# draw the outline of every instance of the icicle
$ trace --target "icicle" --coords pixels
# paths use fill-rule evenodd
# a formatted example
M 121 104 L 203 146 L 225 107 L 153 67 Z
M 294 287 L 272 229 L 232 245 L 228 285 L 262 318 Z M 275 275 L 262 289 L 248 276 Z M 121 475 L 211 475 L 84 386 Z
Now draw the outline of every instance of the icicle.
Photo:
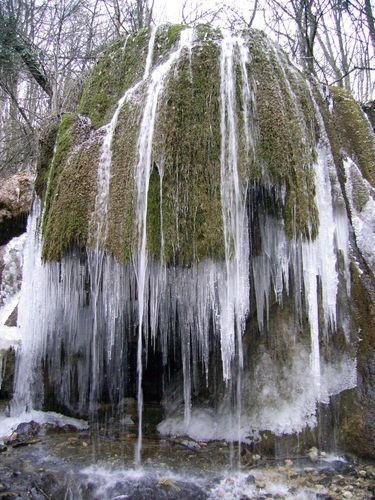
M 234 53 L 236 41 L 230 34 L 224 33 L 221 50 L 221 195 L 224 234 L 226 273 L 226 286 L 220 291 L 221 295 L 220 330 L 224 381 L 229 381 L 231 374 L 231 362 L 234 356 L 237 343 L 240 366 L 242 364 L 242 336 L 246 318 L 249 311 L 249 247 L 246 199 L 247 186 L 239 178 L 237 163 L 238 159 L 237 142 L 236 96 L 235 92 Z M 243 84 L 246 88 L 246 79 Z
M 44 312 L 47 304 L 49 304 L 49 290 L 44 285 L 41 257 L 41 243 L 39 231 L 39 223 L 41 212 L 40 200 L 36 200 L 28 221 L 26 241 L 23 260 L 23 274 L 20 301 L 18 311 L 18 326 L 22 343 L 22 355 L 17 357 L 15 376 L 15 390 L 11 406 L 13 416 L 31 409 L 42 402 L 43 388 L 41 381 L 42 376 L 39 365 L 40 357 L 43 351 L 43 330 L 39 311 Z
M 91 220 L 91 225 L 94 229 L 93 236 L 96 250 L 88 252 L 90 275 L 91 295 L 94 306 L 93 310 L 94 314 L 93 321 L 93 337 L 91 346 L 92 350 L 91 354 L 92 360 L 92 378 L 90 388 L 90 394 L 91 410 L 95 410 L 101 388 L 101 383 L 99 377 L 102 361 L 99 347 L 98 316 L 103 313 L 99 309 L 99 299 L 100 289 L 102 285 L 102 278 L 104 253 L 101 248 L 104 244 L 107 237 L 108 223 L 108 211 L 112 156 L 112 143 L 119 116 L 125 102 L 132 97 L 143 81 L 148 78 L 152 64 L 153 52 L 155 40 L 156 29 L 152 29 L 149 42 L 144 74 L 142 80 L 127 90 L 118 102 L 115 112 L 110 122 L 107 126 L 102 145 L 100 158 L 97 175 L 97 193 L 95 201 L 95 208 Z M 110 352 L 113 345 L 109 345 Z

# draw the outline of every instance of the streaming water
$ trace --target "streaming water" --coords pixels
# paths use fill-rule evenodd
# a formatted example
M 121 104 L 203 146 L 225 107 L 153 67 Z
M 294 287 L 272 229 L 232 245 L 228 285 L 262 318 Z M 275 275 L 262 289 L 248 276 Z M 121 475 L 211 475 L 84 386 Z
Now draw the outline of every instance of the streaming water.
M 138 428 L 138 440 L 135 453 L 135 462 L 139 465 L 141 457 L 142 431 L 143 398 L 142 385 L 142 376 L 143 364 L 142 357 L 143 343 L 142 339 L 143 333 L 145 290 L 147 263 L 147 240 L 146 227 L 148 192 L 152 160 L 152 148 L 155 122 L 158 100 L 168 73 L 179 57 L 184 48 L 190 49 L 193 38 L 193 30 L 187 29 L 181 32 L 178 48 L 169 55 L 168 59 L 153 70 L 150 80 L 143 112 L 138 141 L 138 162 L 135 173 L 137 193 L 136 210 L 136 219 L 138 235 L 138 246 L 135 266 L 138 290 L 138 335 L 137 358 L 137 376 Z
M 220 262 L 206 258 L 189 266 L 165 265 L 164 256 L 165 238 L 163 220 L 164 158 L 153 158 L 154 131 L 158 120 L 158 110 L 168 78 L 182 56 L 194 57 L 194 30 L 184 29 L 177 43 L 159 64 L 152 66 L 156 29 L 151 32 L 143 77 L 118 100 L 111 122 L 105 127 L 97 176 L 97 193 L 90 227 L 91 249 L 86 251 L 72 250 L 58 262 L 42 263 L 39 229 L 41 205 L 37 200 L 29 220 L 19 315 L 19 328 L 22 333 L 22 347 L 17 363 L 15 391 L 12 406 L 13 415 L 42 408 L 44 379 L 48 380 L 48 390 L 53 393 L 53 401 L 74 414 L 97 414 L 103 401 L 114 409 L 115 420 L 124 408 L 130 393 L 137 396 L 138 430 L 134 453 L 135 464 L 141 464 L 143 429 L 143 381 L 151 345 L 160 356 L 166 416 L 157 429 L 163 434 L 188 434 L 198 439 L 223 439 L 245 442 L 264 429 L 278 434 L 297 432 L 316 424 L 316 404 L 355 384 L 355 363 L 349 356 L 323 362 L 319 346 L 321 336 L 338 325 L 337 298 L 339 287 L 339 252 L 343 255 L 346 290 L 350 290 L 348 263 L 348 221 L 342 199 L 336 194 L 340 190 L 323 122 L 317 110 L 320 139 L 316 146 L 315 178 L 316 188 L 315 199 L 319 214 L 319 232 L 315 241 L 287 237 L 283 221 L 268 210 L 262 194 L 282 207 L 285 200 L 285 186 L 270 187 L 268 176 L 260 186 L 250 185 L 240 165 L 241 145 L 245 144 L 249 159 L 255 153 L 258 135 L 255 102 L 256 88 L 249 71 L 250 55 L 245 38 L 224 32 L 220 41 L 220 96 L 220 188 L 225 258 Z M 135 94 L 140 95 L 142 108 L 134 169 L 135 183 L 135 238 L 132 262 L 122 265 L 104 251 L 107 237 L 113 139 L 121 109 Z M 267 353 L 260 353 L 255 365 L 249 355 L 252 336 L 270 335 L 270 310 L 275 301 L 281 306 L 287 298 L 291 298 L 293 320 L 297 326 L 290 334 L 290 363 L 282 369 L 282 378 Z M 147 216 L 150 176 L 155 162 L 160 180 L 160 260 L 152 259 L 148 253 Z M 311 341 L 303 345 L 294 333 L 303 329 L 303 315 L 308 317 Z M 364 213 L 355 213 L 358 223 L 355 229 L 364 246 L 370 246 L 360 226 Z M 304 129 L 302 105 L 287 82 L 295 108 Z M 357 168 L 348 163 L 346 167 L 349 184 Z M 254 239 L 259 247 L 253 255 Z M 279 78 L 289 79 L 285 70 Z M 279 57 L 276 64 L 287 64 Z M 369 199 L 368 211 L 374 209 Z

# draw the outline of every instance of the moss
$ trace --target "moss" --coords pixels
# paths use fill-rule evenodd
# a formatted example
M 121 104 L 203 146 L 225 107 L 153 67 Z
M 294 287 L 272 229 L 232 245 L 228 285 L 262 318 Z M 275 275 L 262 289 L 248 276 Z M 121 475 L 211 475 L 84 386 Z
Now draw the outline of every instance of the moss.
M 81 99 L 78 108 L 78 112 L 89 116 L 94 127 L 99 127 L 109 121 L 113 113 L 116 103 L 125 92 L 129 88 L 142 78 L 147 54 L 148 44 L 150 33 L 146 29 L 139 31 L 136 35 L 125 38 L 119 38 L 108 48 L 95 66 L 91 71 L 85 82 Z
M 68 114 L 63 116 L 60 125 L 53 160 L 51 165 L 46 195 L 42 228 L 43 234 L 43 248 L 42 255 L 44 260 L 59 260 L 66 251 L 74 244 L 84 246 L 87 241 L 89 222 L 95 196 L 97 158 L 99 154 L 99 146 L 97 142 L 83 143 L 78 145 L 85 135 L 84 126 L 76 115 Z
M 220 32 L 207 26 L 199 26 L 191 58 L 186 50 L 170 72 L 159 100 L 152 155 L 154 164 L 150 181 L 147 218 L 148 246 L 153 257 L 160 258 L 162 226 L 165 240 L 164 256 L 167 262 L 186 265 L 208 258 L 223 259 L 224 253 L 220 172 L 221 135 L 220 130 Z M 319 221 L 314 201 L 314 172 L 312 167 L 315 157 L 316 125 L 313 105 L 306 83 L 301 75 L 280 62 L 274 50 L 260 33 L 254 32 L 249 37 L 251 60 L 246 68 L 251 86 L 256 88 L 256 101 L 250 105 L 249 122 L 253 123 L 256 142 L 254 155 L 246 149 L 243 112 L 244 106 L 242 93 L 243 77 L 239 62 L 235 63 L 238 131 L 239 170 L 241 181 L 268 187 L 271 183 L 277 192 L 286 191 L 281 214 L 289 236 L 300 234 L 314 236 Z M 63 117 L 59 130 L 55 154 L 50 171 L 46 202 L 44 233 L 54 240 L 45 246 L 44 258 L 59 258 L 72 242 L 87 243 L 88 221 L 88 207 L 92 205 L 98 148 L 93 152 L 90 145 L 87 155 L 80 145 L 83 141 L 78 118 L 69 113 Z M 136 240 L 134 168 L 137 162 L 137 141 L 146 85 L 141 85 L 134 100 L 123 105 L 114 135 L 106 249 L 122 262 L 129 260 Z M 146 29 L 126 41 L 121 38 L 112 44 L 92 71 L 85 84 L 79 111 L 88 114 L 96 128 L 109 120 L 119 97 L 142 76 L 150 34 Z M 185 25 L 168 26 L 157 29 L 154 58 L 157 62 L 175 45 Z M 58 220 L 57 207 L 73 216 L 74 194 L 81 196 L 78 180 L 92 190 L 82 199 L 82 210 L 78 205 L 77 223 L 65 219 L 66 232 Z M 63 182 L 72 187 L 72 193 L 66 195 L 61 187 Z M 91 167 L 86 166 L 88 156 L 92 155 Z M 58 227 L 64 234 L 59 236 Z M 66 178 L 69 171 L 72 179 Z
M 165 90 L 164 98 L 160 107 L 155 133 L 154 161 L 163 165 L 163 200 L 161 208 L 165 241 L 165 257 L 168 262 L 187 264 L 207 258 L 220 259 L 224 255 L 221 210 L 220 183 L 220 114 L 219 105 L 220 87 L 219 46 L 209 43 L 205 43 L 194 49 L 190 61 L 187 53 L 178 62 L 178 71 L 172 71 Z M 160 179 L 156 168 L 151 178 L 150 185 L 148 219 L 149 249 L 156 256 L 160 255 L 160 194 Z
M 314 98 L 316 102 L 322 117 L 324 125 L 325 130 L 327 134 L 334 162 L 336 166 L 339 177 L 342 180 L 344 180 L 343 173 L 344 171 L 342 161 L 341 147 L 339 139 L 338 132 L 336 129 L 334 121 L 329 109 L 328 104 L 324 99 L 321 92 L 320 88 L 315 80 L 311 80 L 310 84 Z
M 179 39 L 182 31 L 188 27 L 183 24 L 166 24 L 158 28 L 155 38 L 155 44 L 154 48 L 153 59 L 154 63 L 158 63 L 160 59 L 164 57 L 169 52 Z
M 108 225 L 107 250 L 116 256 L 117 260 L 121 262 L 127 261 L 131 255 L 132 245 L 135 239 L 134 228 L 135 221 L 134 200 L 135 191 L 134 178 L 134 170 L 137 160 L 137 143 L 141 110 L 141 103 L 137 105 L 135 104 L 125 103 L 120 113 L 113 141 L 113 150 L 110 189 L 109 197 L 110 201 L 108 219 Z
M 360 173 L 356 168 L 352 168 L 350 174 L 352 186 L 352 196 L 354 205 L 357 211 L 361 211 L 369 200 L 370 196 L 368 184 L 366 185 L 364 180 Z
M 373 278 L 364 269 L 360 271 L 356 264 L 351 264 L 352 287 L 351 298 L 351 309 L 352 317 L 355 322 L 360 338 L 357 344 L 357 359 L 358 385 L 355 390 L 346 391 L 340 395 L 338 418 L 338 444 L 343 449 L 364 457 L 373 458 L 375 453 L 374 412 L 374 402 L 372 396 L 374 389 L 373 364 L 373 355 L 375 348 L 375 286 Z
M 331 87 L 330 90 L 334 100 L 334 113 L 335 127 L 339 135 L 341 146 L 346 152 L 356 163 L 361 170 L 365 178 L 375 187 L 375 140 L 370 126 L 360 106 L 350 94 L 344 89 L 336 87 Z
M 211 26 L 207 24 L 200 24 L 195 28 L 196 38 L 201 42 L 208 43 L 212 42 L 216 42 L 222 38 L 222 35 L 220 29 L 216 28 L 214 28 Z
M 256 155 L 261 167 L 255 171 L 267 172 L 272 183 L 286 188 L 286 194 L 284 210 L 284 217 L 286 230 L 289 237 L 298 234 L 314 237 L 317 231 L 318 223 L 318 214 L 314 199 L 315 190 L 313 165 L 315 158 L 315 139 L 311 116 L 313 104 L 309 100 L 308 93 L 300 81 L 303 77 L 295 77 L 290 81 L 283 69 L 273 49 L 262 34 L 258 32 L 253 32 L 250 41 L 251 64 L 250 71 L 256 82 L 256 106 L 259 129 L 259 138 L 257 142 Z M 291 92 L 295 87 L 295 95 Z
M 71 113 L 67 113 L 62 116 L 59 127 L 55 144 L 53 158 L 49 170 L 44 172 L 44 178 L 47 178 L 47 184 L 44 202 L 45 202 L 44 213 L 43 228 L 44 228 L 47 220 L 50 207 L 52 203 L 56 187 L 63 168 L 64 162 L 74 142 L 77 117 Z
M 36 168 L 37 172 L 37 176 L 35 182 L 35 191 L 39 197 L 43 198 L 47 187 L 50 166 L 53 158 L 54 150 L 55 145 L 60 123 L 60 119 L 56 117 L 56 118 L 52 120 L 42 132 L 39 141 L 39 148 Z

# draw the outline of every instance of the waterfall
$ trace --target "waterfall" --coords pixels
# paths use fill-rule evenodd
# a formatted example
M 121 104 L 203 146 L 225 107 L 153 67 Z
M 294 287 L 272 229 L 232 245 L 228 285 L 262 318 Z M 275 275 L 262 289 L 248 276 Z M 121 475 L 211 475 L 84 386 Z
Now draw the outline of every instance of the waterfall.
M 12 239 L 5 247 L 2 259 L 3 268 L 1 271 L 0 296 L 0 391 L 2 386 L 3 376 L 6 366 L 6 358 L 8 349 L 18 347 L 19 339 L 18 331 L 16 327 L 7 325 L 8 319 L 14 312 L 19 303 L 22 273 L 22 258 L 25 241 L 25 234 Z
M 99 291 L 103 281 L 102 275 L 104 254 L 101 248 L 105 243 L 107 236 L 108 226 L 107 221 L 112 158 L 112 148 L 113 138 L 116 128 L 119 116 L 125 102 L 131 98 L 143 82 L 148 78 L 152 64 L 154 45 L 155 41 L 156 29 L 154 28 L 151 32 L 149 41 L 145 67 L 143 78 L 133 86 L 129 88 L 119 100 L 112 118 L 110 122 L 105 128 L 105 134 L 102 145 L 100 158 L 97 175 L 97 193 L 95 201 L 95 209 L 91 219 L 91 223 L 94 228 L 94 235 L 95 247 L 94 251 L 89 253 L 91 293 L 93 298 L 94 308 L 92 350 L 92 378 L 90 386 L 91 395 L 90 398 L 93 410 L 95 408 L 100 390 L 99 372 L 100 372 L 98 347 L 98 314 L 100 314 L 98 301 L 99 299 Z M 110 350 L 113 344 L 113 338 L 112 338 L 109 349 Z
M 171 372 L 163 388 L 171 412 L 158 427 L 161 433 L 190 435 L 243 442 L 267 429 L 277 434 L 297 432 L 316 424 L 316 404 L 355 384 L 355 363 L 346 352 L 339 361 L 330 363 L 320 351 L 321 337 L 342 326 L 337 312 L 340 287 L 340 261 L 344 261 L 343 279 L 346 293 L 350 294 L 349 251 L 349 224 L 328 138 L 311 89 L 306 90 L 315 112 L 319 138 L 315 143 L 316 154 L 309 167 L 315 177 L 315 203 L 319 218 L 319 229 L 315 240 L 288 235 L 282 213 L 287 195 L 284 180 L 271 182 L 266 162 L 261 163 L 262 177 L 255 181 L 250 170 L 256 159 L 260 131 L 256 105 L 257 83 L 250 71 L 252 55 L 247 37 L 224 32 L 213 44 L 220 58 L 218 68 L 218 138 L 218 216 L 222 223 L 223 256 L 222 260 L 206 256 L 185 265 L 167 259 L 168 223 L 163 209 L 170 193 L 168 163 L 155 145 L 159 112 L 167 96 L 169 78 L 179 71 L 179 63 L 188 55 L 190 83 L 194 92 L 194 74 L 199 46 L 198 33 L 191 29 L 183 29 L 176 44 L 154 62 L 154 46 L 159 48 L 156 28 L 150 34 L 143 76 L 118 101 L 110 123 L 101 129 L 97 170 L 95 206 L 89 222 L 89 242 L 87 251 L 73 248 L 58 262 L 42 262 L 39 226 L 42 205 L 36 200 L 28 225 L 18 327 L 22 333 L 22 348 L 18 358 L 14 397 L 12 407 L 14 413 L 43 407 L 43 377 L 47 380 L 55 402 L 74 414 L 89 414 L 93 421 L 104 398 L 117 418 L 130 392 L 137 396 L 138 434 L 134 454 L 135 464 L 141 464 L 144 402 L 144 372 L 148 362 L 150 345 L 160 356 L 163 370 Z M 112 151 L 120 114 L 129 101 L 140 109 L 139 127 L 135 136 L 136 148 L 132 157 L 134 228 L 131 258 L 122 264 L 106 251 L 111 211 Z M 278 371 L 265 347 L 267 338 L 279 334 L 278 325 L 271 328 L 273 310 L 280 311 L 290 301 L 290 332 L 279 331 L 290 339 L 290 361 Z M 155 257 L 149 249 L 148 216 L 151 176 L 155 166 L 159 175 L 160 257 Z M 275 57 L 303 135 L 309 128 L 299 98 L 294 92 L 285 62 L 270 44 L 269 50 Z M 346 165 L 349 189 L 356 167 L 348 161 Z M 363 213 L 358 213 L 356 230 L 361 241 L 366 239 L 360 226 Z M 259 389 L 268 375 L 269 391 Z
M 138 162 L 135 173 L 137 190 L 136 213 L 136 219 L 138 235 L 137 261 L 135 265 L 138 289 L 138 336 L 137 359 L 137 372 L 138 376 L 137 389 L 138 411 L 138 438 L 135 455 L 135 463 L 140 463 L 142 436 L 143 395 L 142 390 L 142 354 L 143 344 L 142 340 L 143 332 L 145 289 L 147 262 L 147 238 L 146 231 L 147 209 L 148 191 L 152 161 L 152 148 L 155 122 L 158 99 L 163 87 L 165 79 L 172 66 L 178 59 L 183 49 L 191 47 L 193 36 L 193 30 L 187 29 L 181 32 L 179 47 L 171 53 L 166 61 L 155 68 L 152 73 L 147 93 L 140 129 L 138 141 Z
M 39 405 L 43 399 L 43 392 L 42 375 L 39 369 L 39 361 L 43 352 L 44 339 L 41 326 L 45 318 L 45 312 L 50 299 L 50 291 L 45 286 L 44 275 L 46 271 L 42 264 L 41 257 L 41 236 L 39 230 L 39 225 L 41 214 L 41 207 L 40 200 L 35 200 L 28 222 L 23 260 L 23 274 L 20 300 L 18 308 L 18 317 L 17 326 L 20 331 L 20 336 L 22 340 L 21 355 L 17 358 L 13 398 L 11 409 L 12 414 L 16 415 L 34 408 Z

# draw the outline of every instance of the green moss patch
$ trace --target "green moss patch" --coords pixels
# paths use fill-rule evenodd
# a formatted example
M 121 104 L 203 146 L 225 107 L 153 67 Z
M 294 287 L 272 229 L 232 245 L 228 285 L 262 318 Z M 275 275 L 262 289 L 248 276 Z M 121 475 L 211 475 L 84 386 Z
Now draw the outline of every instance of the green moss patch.
M 315 187 L 313 165 L 315 158 L 315 136 L 311 110 L 314 106 L 302 81 L 302 75 L 289 80 L 275 54 L 263 34 L 257 32 L 253 32 L 249 42 L 251 55 L 250 72 L 253 76 L 256 83 L 256 105 L 259 134 L 256 151 L 256 157 L 261 166 L 255 172 L 267 172 L 273 185 L 285 186 L 286 190 L 284 213 L 286 231 L 289 237 L 298 234 L 315 237 L 318 224 L 318 215 L 314 200 Z
M 341 146 L 346 153 L 353 159 L 361 170 L 365 178 L 375 187 L 375 139 L 369 123 L 368 123 L 360 106 L 350 94 L 344 89 L 336 87 L 331 87 L 330 90 L 334 100 L 334 113 L 335 127 L 340 139 Z
M 80 143 L 88 131 L 77 115 L 69 114 L 63 116 L 59 129 L 55 151 L 51 166 L 45 199 L 44 214 L 42 227 L 43 233 L 43 248 L 42 255 L 44 260 L 59 260 L 70 247 L 74 244 L 84 247 L 87 241 L 90 216 L 94 206 L 96 187 L 97 164 L 100 146 L 100 142 L 92 140 Z
M 155 42 L 153 56 L 153 63 L 158 64 L 162 58 L 166 56 L 177 43 L 180 38 L 180 35 L 183 30 L 187 28 L 187 26 L 183 24 L 178 24 L 174 25 L 170 24 L 166 24 L 158 28 L 155 38 Z
M 85 82 L 81 99 L 78 108 L 79 113 L 89 116 L 94 127 L 99 127 L 110 121 L 117 102 L 125 92 L 129 88 L 142 78 L 143 73 L 147 56 L 148 45 L 150 34 L 149 30 L 141 30 L 136 35 L 125 38 L 120 38 L 110 45 L 93 69 L 91 71 Z
M 47 188 L 49 170 L 53 157 L 56 140 L 59 128 L 60 120 L 56 117 L 45 127 L 41 134 L 39 141 L 39 148 L 36 168 L 37 172 L 37 175 L 35 183 L 35 192 L 42 198 L 43 198 Z
M 161 245 L 160 229 L 161 225 L 160 216 L 162 212 L 165 243 L 165 258 L 167 262 L 187 264 L 207 258 L 220 259 L 224 256 L 220 187 L 220 67 L 219 59 L 220 48 L 214 43 L 205 43 L 194 48 L 191 59 L 187 53 L 182 56 L 178 64 L 177 71 L 171 71 L 159 111 L 155 132 L 154 160 L 163 170 L 162 189 L 162 205 L 160 208 L 160 177 L 157 167 L 153 172 L 150 183 L 148 211 L 148 239 L 149 251 L 159 258 Z
M 107 250 L 115 256 L 119 262 L 125 262 L 130 258 L 133 244 L 135 240 L 134 226 L 135 224 L 135 194 L 134 169 L 137 162 L 137 144 L 139 129 L 139 125 L 141 114 L 141 106 L 133 103 L 125 103 L 119 117 L 113 141 L 113 150 L 110 189 L 109 197 L 108 232 L 106 246 Z
M 159 98 L 152 156 L 153 163 L 148 196 L 147 228 L 148 250 L 155 259 L 163 258 L 168 263 L 187 265 L 208 258 L 219 260 L 224 258 L 223 228 L 221 198 L 220 63 L 220 32 L 207 26 L 199 26 L 196 31 L 196 41 L 190 54 L 186 49 L 165 80 L 165 86 Z M 275 193 L 285 190 L 285 198 L 277 215 L 283 217 L 288 236 L 302 235 L 314 238 L 318 225 L 318 216 L 314 199 L 315 187 L 313 166 L 316 154 L 317 128 L 313 103 L 304 77 L 291 67 L 283 54 L 278 56 L 263 34 L 255 31 L 248 34 L 250 60 L 246 68 L 250 84 L 255 90 L 255 101 L 250 104 L 248 119 L 253 128 L 255 151 L 247 151 L 244 126 L 243 77 L 237 53 L 235 66 L 238 136 L 238 168 L 241 182 L 268 188 L 272 185 Z M 58 259 L 74 244 L 90 246 L 90 217 L 95 201 L 97 168 L 100 154 L 101 138 L 80 116 L 71 113 L 63 116 L 59 127 L 53 159 L 48 151 L 39 175 L 41 191 L 45 192 L 44 243 L 43 258 Z M 121 262 L 129 261 L 137 239 L 135 220 L 136 189 L 134 179 L 138 158 L 137 143 L 147 84 L 140 85 L 131 101 L 125 103 L 120 113 L 113 141 L 106 249 Z M 114 42 L 107 50 L 87 78 L 78 111 L 89 116 L 94 127 L 99 127 L 111 119 L 117 102 L 127 89 L 143 77 L 150 32 L 142 29 L 137 35 Z M 157 29 L 153 64 L 160 62 L 175 46 L 185 25 L 168 26 Z M 47 176 L 49 187 L 45 190 Z

